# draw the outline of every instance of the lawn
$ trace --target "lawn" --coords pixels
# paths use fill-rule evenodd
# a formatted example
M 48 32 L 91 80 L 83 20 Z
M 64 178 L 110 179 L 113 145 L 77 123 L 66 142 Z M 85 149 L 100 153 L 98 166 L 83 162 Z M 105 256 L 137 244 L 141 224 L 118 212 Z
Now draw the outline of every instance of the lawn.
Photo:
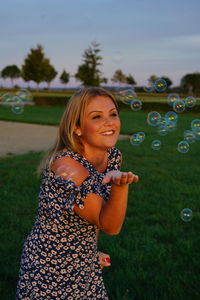
M 200 242 L 200 219 L 199 204 L 200 186 L 199 182 L 200 142 L 196 142 L 190 146 L 190 151 L 185 154 L 179 153 L 176 148 L 178 143 L 183 137 L 183 131 L 190 128 L 190 124 L 193 119 L 199 118 L 199 114 L 183 114 L 179 115 L 178 127 L 176 131 L 162 137 L 158 136 L 155 129 L 147 124 L 146 119 L 147 113 L 143 112 L 121 111 L 122 133 L 132 133 L 136 131 L 142 131 L 146 132 L 146 138 L 140 146 L 131 146 L 129 140 L 119 141 L 117 146 L 123 152 L 123 170 L 130 170 L 139 175 L 140 179 L 139 183 L 130 186 L 129 200 L 126 218 L 123 228 L 120 234 L 116 236 L 107 236 L 104 232 L 100 234 L 99 249 L 111 254 L 112 267 L 104 270 L 104 277 L 110 300 L 195 300 L 200 299 L 199 287 L 200 277 L 200 260 L 199 256 Z M 0 236 L 1 240 L 0 247 L 1 257 L 0 274 L 1 282 L 0 291 L 1 299 L 13 300 L 15 292 L 20 258 L 23 241 L 33 225 L 37 208 L 37 198 L 40 182 L 35 173 L 38 164 L 43 153 L 30 153 L 25 155 L 13 156 L 0 160 L 0 217 L 1 227 Z M 193 212 L 193 218 L 189 223 L 181 220 L 180 213 L 183 208 L 190 208 Z M 162 142 L 161 150 L 157 151 L 151 149 L 151 141 L 158 137 Z M 39 116 L 41 109 L 34 115 Z M 58 118 L 61 111 L 57 110 Z M 44 118 L 41 112 L 40 119 Z M 47 112 L 45 118 L 49 116 Z M 52 113 L 52 118 L 56 115 Z M 25 112 L 22 117 L 25 118 Z

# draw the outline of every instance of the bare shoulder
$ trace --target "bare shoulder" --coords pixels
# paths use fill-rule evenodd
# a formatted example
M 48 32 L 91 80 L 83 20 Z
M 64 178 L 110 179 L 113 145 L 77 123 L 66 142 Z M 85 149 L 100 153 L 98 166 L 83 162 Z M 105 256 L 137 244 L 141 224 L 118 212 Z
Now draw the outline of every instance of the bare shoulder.
M 59 176 L 60 176 L 65 179 L 70 179 L 74 181 L 76 185 L 80 185 L 85 179 L 89 174 L 88 170 L 79 162 L 74 159 L 70 157 L 68 157 L 64 156 L 66 157 L 61 157 L 55 160 L 51 166 L 51 170 L 56 174 Z

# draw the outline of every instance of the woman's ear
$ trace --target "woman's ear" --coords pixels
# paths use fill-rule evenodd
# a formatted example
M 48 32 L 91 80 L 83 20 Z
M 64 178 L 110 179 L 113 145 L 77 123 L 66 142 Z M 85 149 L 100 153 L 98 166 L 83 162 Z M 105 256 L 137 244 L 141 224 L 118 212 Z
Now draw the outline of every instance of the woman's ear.
M 81 131 L 79 127 L 75 127 L 74 132 L 76 135 L 80 137 L 82 133 L 81 132 Z

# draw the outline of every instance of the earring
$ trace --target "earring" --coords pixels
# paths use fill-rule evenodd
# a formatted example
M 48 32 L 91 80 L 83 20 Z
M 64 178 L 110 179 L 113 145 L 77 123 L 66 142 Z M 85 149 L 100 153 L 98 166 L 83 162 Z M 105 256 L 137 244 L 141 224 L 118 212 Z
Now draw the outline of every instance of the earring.
M 76 133 L 78 134 L 76 135 L 81 136 L 81 133 L 79 132 Z

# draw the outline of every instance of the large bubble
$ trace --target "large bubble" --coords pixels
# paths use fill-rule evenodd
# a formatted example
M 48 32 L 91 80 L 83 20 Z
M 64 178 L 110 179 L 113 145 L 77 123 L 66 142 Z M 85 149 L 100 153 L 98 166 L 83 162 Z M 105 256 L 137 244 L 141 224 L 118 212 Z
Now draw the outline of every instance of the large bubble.
M 147 123 L 151 126 L 158 126 L 160 123 L 161 117 L 160 113 L 159 113 L 155 111 L 151 111 L 153 112 L 149 112 L 147 116 Z

